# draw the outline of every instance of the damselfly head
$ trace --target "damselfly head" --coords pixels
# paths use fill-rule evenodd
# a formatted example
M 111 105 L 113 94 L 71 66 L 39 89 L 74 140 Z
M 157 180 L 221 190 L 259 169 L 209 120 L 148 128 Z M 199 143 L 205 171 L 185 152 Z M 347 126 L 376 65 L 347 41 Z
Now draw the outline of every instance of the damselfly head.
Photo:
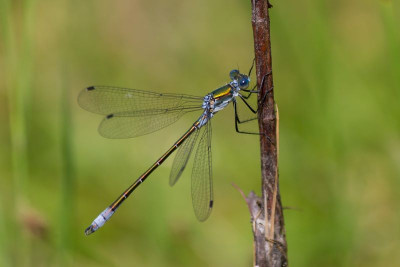
M 244 89 L 248 88 L 250 82 L 250 78 L 247 75 L 243 74 L 240 73 L 239 70 L 233 69 L 235 70 L 230 71 L 230 74 L 229 74 L 232 81 L 234 82 L 235 86 L 239 86 L 240 89 Z

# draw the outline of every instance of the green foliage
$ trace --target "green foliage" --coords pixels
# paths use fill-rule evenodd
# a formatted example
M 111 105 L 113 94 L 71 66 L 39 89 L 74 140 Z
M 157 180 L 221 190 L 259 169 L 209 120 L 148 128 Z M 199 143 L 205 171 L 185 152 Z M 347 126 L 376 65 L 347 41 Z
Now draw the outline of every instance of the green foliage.
M 245 191 L 258 190 L 260 182 L 258 137 L 235 134 L 232 107 L 213 118 L 213 152 L 215 207 L 207 223 L 197 223 L 191 207 L 189 170 L 173 189 L 168 187 L 168 180 L 172 159 L 165 162 L 100 231 L 86 238 L 83 232 L 86 226 L 188 128 L 197 115 L 185 117 L 173 126 L 148 136 L 125 140 L 108 140 L 99 136 L 95 130 L 102 117 L 81 110 L 75 101 L 79 91 L 88 85 L 111 85 L 158 91 L 204 95 L 229 80 L 230 69 L 248 70 L 253 58 L 250 1 L 57 1 L 0 1 L 0 147 L 0 265 L 73 266 L 250 266 L 252 262 L 252 238 L 247 208 L 241 196 L 229 183 L 233 182 Z M 400 264 L 399 223 L 400 131 L 400 63 L 399 6 L 393 1 L 308 1 L 272 1 L 271 17 L 272 27 L 273 71 L 276 97 L 280 113 L 280 187 L 283 205 L 288 207 L 285 216 L 290 263 L 295 266 L 394 266 Z

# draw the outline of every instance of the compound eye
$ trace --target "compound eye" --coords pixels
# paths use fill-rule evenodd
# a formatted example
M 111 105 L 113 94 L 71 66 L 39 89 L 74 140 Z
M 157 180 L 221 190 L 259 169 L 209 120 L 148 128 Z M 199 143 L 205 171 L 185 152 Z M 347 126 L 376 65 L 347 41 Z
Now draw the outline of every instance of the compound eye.
M 239 76 L 240 74 L 238 70 L 235 69 L 231 71 L 229 75 L 231 80 L 236 80 Z
M 239 85 L 240 89 L 244 89 L 248 88 L 249 84 L 249 80 L 248 77 L 244 77 L 239 81 Z

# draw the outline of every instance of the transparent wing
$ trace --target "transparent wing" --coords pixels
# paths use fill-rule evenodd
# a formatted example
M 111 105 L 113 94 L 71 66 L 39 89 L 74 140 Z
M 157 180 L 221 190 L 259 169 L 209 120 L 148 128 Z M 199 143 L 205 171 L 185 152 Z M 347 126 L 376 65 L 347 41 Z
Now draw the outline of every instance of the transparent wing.
M 117 113 L 130 112 L 133 114 L 138 115 L 155 110 L 162 111 L 168 109 L 172 109 L 180 107 L 192 107 L 197 106 L 202 103 L 202 97 L 179 94 L 165 94 L 133 89 L 101 86 L 91 86 L 81 91 L 77 101 L 81 107 L 91 112 L 106 115 Z
M 98 86 L 87 88 L 81 92 L 78 98 L 78 102 L 81 107 L 91 112 L 106 115 L 99 127 L 99 133 L 103 136 L 109 138 L 129 138 L 144 135 L 161 129 L 177 121 L 183 115 L 189 112 L 200 110 L 202 109 L 202 97 L 176 94 L 164 94 L 133 89 Z
M 116 138 L 129 138 L 136 137 L 148 134 L 166 127 L 175 122 L 186 112 L 181 112 L 177 111 L 175 112 L 171 112 L 152 115 L 140 116 L 132 116 L 121 113 L 113 114 L 113 116 L 108 116 L 103 119 L 99 126 L 98 131 L 103 137 L 115 139 Z
M 192 184 L 191 188 L 192 196 L 192 202 L 194 210 L 196 216 L 199 221 L 205 221 L 209 216 L 211 212 L 213 204 L 212 174 L 211 151 L 211 123 L 209 120 L 208 123 L 200 129 L 206 128 L 201 133 L 201 137 L 199 142 L 194 161 L 194 164 L 192 172 Z
M 201 131 L 197 130 L 190 136 L 189 136 L 179 148 L 175 157 L 173 163 L 170 175 L 170 179 L 169 182 L 170 186 L 173 186 L 177 181 L 180 177 L 184 170 L 189 160 L 191 154 L 195 145 L 200 132 Z

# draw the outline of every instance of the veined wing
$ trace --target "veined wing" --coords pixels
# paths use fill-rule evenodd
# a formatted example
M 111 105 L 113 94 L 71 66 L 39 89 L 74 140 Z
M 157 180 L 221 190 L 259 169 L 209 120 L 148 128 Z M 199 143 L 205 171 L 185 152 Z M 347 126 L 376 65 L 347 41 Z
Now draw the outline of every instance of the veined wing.
M 191 184 L 192 202 L 194 210 L 196 216 L 199 221 L 205 221 L 209 216 L 211 212 L 213 205 L 213 188 L 212 179 L 211 144 L 211 123 L 209 120 L 208 123 L 200 129 L 206 128 L 202 131 L 201 136 L 196 153 L 192 173 L 192 179 Z
M 139 115 L 143 112 L 146 112 L 156 110 L 162 111 L 168 109 L 191 107 L 202 105 L 203 98 L 202 97 L 179 94 L 165 94 L 141 90 L 124 88 L 101 86 L 91 86 L 81 91 L 77 101 L 81 107 L 91 112 L 106 115 L 127 112 L 131 112 L 130 116 Z
M 180 177 L 184 170 L 189 160 L 191 154 L 195 145 L 200 132 L 198 129 L 197 131 L 190 136 L 184 142 L 179 148 L 175 157 L 173 163 L 170 175 L 170 179 L 169 182 L 170 186 L 173 186 L 177 181 Z
M 111 115 L 106 116 L 100 124 L 98 130 L 100 134 L 104 137 L 109 138 L 129 138 L 136 137 L 148 134 L 159 130 L 170 125 L 178 120 L 180 117 L 188 112 L 193 111 L 199 110 L 200 109 L 189 110 L 172 110 L 166 111 L 162 113 L 151 113 L 146 115 L 140 116 L 136 115 L 132 116 L 129 112 L 116 113 Z
M 87 88 L 81 92 L 78 98 L 78 102 L 81 107 L 91 112 L 106 115 L 99 127 L 99 133 L 103 136 L 109 138 L 129 138 L 144 135 L 161 129 L 177 121 L 183 115 L 189 112 L 200 110 L 203 101 L 201 97 L 177 94 L 164 94 L 132 89 L 100 86 L 96 86 Z

